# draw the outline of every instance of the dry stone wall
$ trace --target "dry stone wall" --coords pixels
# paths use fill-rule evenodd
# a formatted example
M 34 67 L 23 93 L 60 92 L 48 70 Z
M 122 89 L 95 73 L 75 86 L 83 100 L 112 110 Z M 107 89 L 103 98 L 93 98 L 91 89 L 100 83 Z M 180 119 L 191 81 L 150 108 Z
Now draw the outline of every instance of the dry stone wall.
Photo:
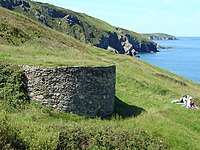
M 35 100 L 41 102 L 41 103 L 66 112 L 89 116 L 89 117 L 102 116 L 107 116 L 112 114 L 114 110 L 115 89 L 116 71 L 115 66 L 103 67 L 45 67 L 39 66 L 35 67 L 27 66 L 23 66 L 27 82 L 27 91 L 29 96 L 31 100 Z

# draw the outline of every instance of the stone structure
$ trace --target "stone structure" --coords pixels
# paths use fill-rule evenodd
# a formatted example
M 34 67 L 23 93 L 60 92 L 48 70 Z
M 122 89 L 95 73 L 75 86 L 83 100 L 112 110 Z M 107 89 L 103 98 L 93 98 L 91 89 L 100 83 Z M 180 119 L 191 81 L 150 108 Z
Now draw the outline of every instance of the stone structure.
M 48 105 L 54 108 L 65 111 L 71 113 L 75 113 L 81 115 L 85 115 L 90 117 L 101 116 L 107 116 L 112 114 L 114 110 L 115 89 L 116 71 L 116 66 L 102 67 L 44 67 L 40 66 L 36 67 L 27 66 L 23 66 L 27 82 L 27 91 L 29 96 L 31 100 L 35 100 L 40 102 L 43 104 Z

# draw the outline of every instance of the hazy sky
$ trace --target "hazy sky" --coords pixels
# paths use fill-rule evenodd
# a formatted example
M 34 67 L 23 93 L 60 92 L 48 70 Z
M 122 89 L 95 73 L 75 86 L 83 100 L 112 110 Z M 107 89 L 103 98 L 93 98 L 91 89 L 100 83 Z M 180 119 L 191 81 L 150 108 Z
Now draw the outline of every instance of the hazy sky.
M 38 1 L 53 4 L 65 8 L 73 10 L 73 11 L 82 12 L 94 17 L 104 20 L 112 25 L 128 29 L 135 31 L 139 33 L 144 33 L 161 32 L 171 34 L 177 36 L 200 36 L 200 0 L 36 0 Z

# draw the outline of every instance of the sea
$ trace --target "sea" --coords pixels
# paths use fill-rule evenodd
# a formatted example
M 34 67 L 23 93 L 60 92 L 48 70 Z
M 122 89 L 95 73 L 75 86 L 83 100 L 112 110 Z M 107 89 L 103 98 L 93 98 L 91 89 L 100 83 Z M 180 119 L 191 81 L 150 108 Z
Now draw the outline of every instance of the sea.
M 200 37 L 178 37 L 177 36 L 178 40 L 155 40 L 154 42 L 158 43 L 159 45 L 167 47 L 172 47 L 169 49 L 162 49 L 158 50 L 161 52 L 151 53 L 144 53 L 140 54 L 139 53 L 140 57 L 139 59 L 169 71 L 176 74 L 184 77 L 195 82 L 200 83 Z

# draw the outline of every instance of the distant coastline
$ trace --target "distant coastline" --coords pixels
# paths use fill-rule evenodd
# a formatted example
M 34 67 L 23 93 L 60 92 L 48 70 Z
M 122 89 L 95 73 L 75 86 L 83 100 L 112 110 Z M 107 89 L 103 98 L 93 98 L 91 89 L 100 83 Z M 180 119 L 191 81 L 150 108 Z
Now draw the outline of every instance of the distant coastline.
M 163 33 L 144 33 L 146 34 L 142 34 L 147 37 L 151 40 L 178 40 L 178 38 L 172 35 L 167 34 Z

